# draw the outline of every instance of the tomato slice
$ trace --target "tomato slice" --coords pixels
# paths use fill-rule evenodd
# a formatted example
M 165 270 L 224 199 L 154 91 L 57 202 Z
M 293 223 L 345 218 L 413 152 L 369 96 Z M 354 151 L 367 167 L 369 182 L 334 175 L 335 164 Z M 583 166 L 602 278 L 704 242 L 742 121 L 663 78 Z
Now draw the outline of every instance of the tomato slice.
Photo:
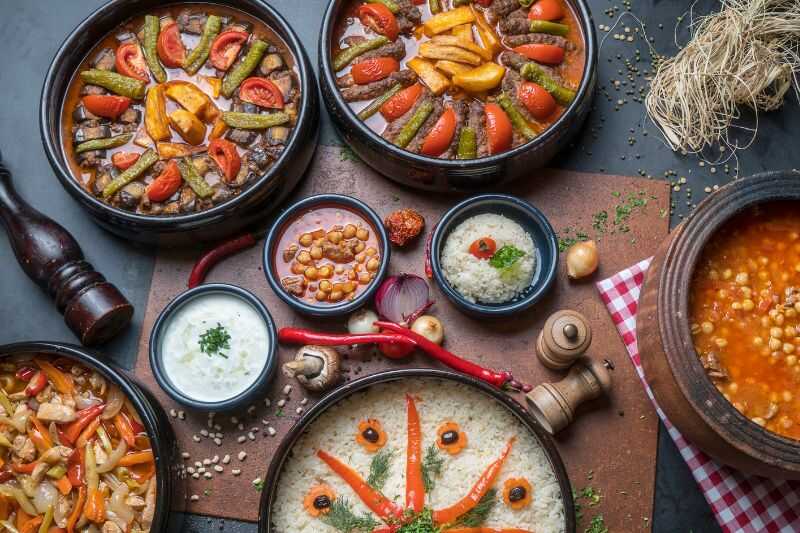
M 393 73 L 400 69 L 400 64 L 396 59 L 389 57 L 377 57 L 364 60 L 353 65 L 350 72 L 356 84 L 362 85 L 381 80 L 386 78 Z
M 186 56 L 186 49 L 181 39 L 180 31 L 176 22 L 170 22 L 160 31 L 157 43 L 157 52 L 159 57 L 164 65 L 170 68 L 178 68 L 182 66 Z
M 509 118 L 501 107 L 494 103 L 489 103 L 485 105 L 486 127 L 490 154 L 496 154 L 502 152 L 511 148 L 513 140 L 513 134 L 512 125 Z
M 404 88 L 382 105 L 379 112 L 389 121 L 399 118 L 411 109 L 423 92 L 423 87 L 420 83 L 416 83 L 406 88 Z
M 223 174 L 226 182 L 232 181 L 237 175 L 241 166 L 241 161 L 236 146 L 231 142 L 222 138 L 212 139 L 208 146 L 208 155 L 216 162 Z
M 149 71 L 141 48 L 137 43 L 129 42 L 121 45 L 116 49 L 115 65 L 117 72 L 123 75 L 137 79 L 145 82 L 149 82 Z
M 363 25 L 368 27 L 378 34 L 382 34 L 392 41 L 396 40 L 399 34 L 399 26 L 395 15 L 384 5 L 380 3 L 368 3 L 360 6 L 358 10 L 358 15 Z
M 526 81 L 519 86 L 518 93 L 518 98 L 533 117 L 539 120 L 543 120 L 550 116 L 556 110 L 557 104 L 552 95 L 543 87 L 533 82 Z
M 558 45 L 531 43 L 515 47 L 513 50 L 531 60 L 541 63 L 551 65 L 556 65 L 562 63 L 564 59 L 565 53 L 564 49 Z
M 244 80 L 240 87 L 239 96 L 241 100 L 266 108 L 282 109 L 285 104 L 283 96 L 280 90 L 275 83 L 267 79 L 259 77 L 251 77 Z
M 134 164 L 139 158 L 140 154 L 136 152 L 117 152 L 112 155 L 112 162 L 115 167 L 120 170 L 125 170 Z
M 531 20 L 538 20 L 553 21 L 562 19 L 564 16 L 564 12 L 561 4 L 559 0 L 538 0 L 530 9 L 528 17 Z
M 87 95 L 82 98 L 82 103 L 91 114 L 106 118 L 115 119 L 129 107 L 131 103 L 131 99 L 127 97 L 114 95 Z
M 494 240 L 488 237 L 484 237 L 474 241 L 470 246 L 469 251 L 470 254 L 479 259 L 490 259 L 495 253 L 497 248 L 496 243 Z
M 213 66 L 220 70 L 227 71 L 233 63 L 241 50 L 243 45 L 249 39 L 249 33 L 239 30 L 227 30 L 217 36 L 212 45 L 210 51 L 210 61 Z
M 170 160 L 166 167 L 153 182 L 147 186 L 146 191 L 149 199 L 153 202 L 163 202 L 170 198 L 178 189 L 182 183 L 182 179 L 179 168 L 175 160 Z
M 455 113 L 452 108 L 448 107 L 440 117 L 435 124 L 424 140 L 420 152 L 424 155 L 435 157 L 440 155 L 446 151 L 450 145 L 455 134 L 457 122 Z

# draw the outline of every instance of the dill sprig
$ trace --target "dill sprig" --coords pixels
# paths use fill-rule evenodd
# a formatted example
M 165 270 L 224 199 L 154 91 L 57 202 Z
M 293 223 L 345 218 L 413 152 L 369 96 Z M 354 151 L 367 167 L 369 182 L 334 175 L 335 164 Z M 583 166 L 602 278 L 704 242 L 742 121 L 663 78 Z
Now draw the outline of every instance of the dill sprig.
M 380 452 L 374 456 L 371 462 L 369 475 L 367 481 L 368 485 L 377 490 L 381 490 L 384 486 L 389 476 L 389 471 L 391 464 L 396 452 L 394 449 L 387 449 Z
M 348 501 L 344 498 L 339 497 L 331 504 L 330 511 L 321 519 L 324 523 L 344 533 L 370 533 L 380 524 L 368 514 L 356 515 Z
M 201 334 L 199 340 L 200 352 L 208 354 L 210 358 L 212 355 L 217 354 L 224 358 L 229 358 L 226 354 L 222 353 L 221 350 L 230 348 L 229 340 L 232 338 L 225 328 L 218 322 L 216 327 L 208 329 L 205 333 Z
M 478 527 L 485 523 L 486 519 L 496 503 L 497 490 L 492 488 L 483 496 L 476 506 L 462 516 L 458 518 L 454 526 L 469 528 Z
M 426 493 L 430 493 L 433 489 L 435 484 L 435 477 L 437 477 L 441 474 L 445 460 L 441 455 L 436 445 L 432 443 L 426 450 L 422 465 L 422 472 L 425 491 Z

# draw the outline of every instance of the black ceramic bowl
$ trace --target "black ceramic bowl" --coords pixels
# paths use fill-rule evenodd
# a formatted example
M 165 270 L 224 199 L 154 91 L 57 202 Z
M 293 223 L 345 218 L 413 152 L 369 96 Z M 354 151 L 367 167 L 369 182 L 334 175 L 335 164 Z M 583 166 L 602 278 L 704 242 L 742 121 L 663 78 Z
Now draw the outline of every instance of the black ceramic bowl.
M 120 389 L 129 400 L 139 415 L 150 438 L 155 460 L 157 480 L 157 505 L 151 528 L 152 532 L 181 531 L 183 516 L 187 495 L 184 482 L 185 474 L 174 434 L 167 415 L 156 399 L 125 372 L 104 362 L 101 355 L 73 345 L 50 342 L 22 342 L 0 346 L 0 359 L 27 354 L 45 354 L 57 357 L 64 357 L 75 360 L 97 372 Z
M 356 154 L 370 166 L 385 176 L 411 187 L 435 191 L 476 191 L 495 187 L 523 176 L 532 177 L 532 171 L 545 165 L 565 146 L 580 129 L 590 109 L 597 77 L 597 43 L 593 20 L 586 0 L 569 0 L 579 20 L 585 43 L 584 74 L 574 100 L 554 124 L 531 142 L 497 155 L 471 160 L 445 160 L 423 156 L 406 151 L 385 140 L 362 122 L 343 99 L 336 85 L 336 75 L 332 67 L 331 53 L 336 22 L 351 0 L 331 0 L 324 17 L 319 44 L 319 62 L 320 84 L 324 102 L 338 130 Z
M 150 9 L 180 2 L 112 0 L 96 10 L 70 33 L 56 53 L 46 75 L 41 97 L 39 120 L 44 149 L 55 173 L 62 185 L 89 213 L 103 227 L 125 238 L 141 242 L 181 245 L 214 240 L 227 236 L 263 217 L 267 211 L 276 207 L 298 183 L 309 164 L 315 149 L 318 132 L 319 113 L 316 81 L 305 50 L 291 27 L 275 9 L 262 0 L 219 0 L 212 3 L 232 7 L 260 19 L 284 40 L 296 60 L 302 98 L 297 122 L 288 144 L 278 160 L 258 180 L 232 199 L 203 212 L 172 216 L 147 216 L 112 207 L 86 192 L 74 178 L 63 149 L 61 125 L 62 108 L 69 84 L 77 69 L 86 56 L 101 39 L 123 22 Z
M 286 209 L 273 224 L 267 235 L 263 255 L 264 271 L 269 284 L 278 297 L 295 310 L 301 313 L 317 317 L 345 316 L 369 302 L 385 277 L 390 260 L 391 248 L 386 230 L 381 219 L 368 205 L 354 197 L 336 194 L 322 194 L 303 199 Z M 379 237 L 380 243 L 381 264 L 375 278 L 363 292 L 351 301 L 330 305 L 316 305 L 304 302 L 287 292 L 282 285 L 274 263 L 280 253 L 277 248 L 286 227 L 300 215 L 317 207 L 329 207 L 337 205 L 358 213 L 370 224 Z
M 412 381 L 420 379 L 437 379 L 465 384 L 474 390 L 476 394 L 482 394 L 490 397 L 512 413 L 530 432 L 542 447 L 559 483 L 565 514 L 564 533 L 576 533 L 575 512 L 571 484 L 562 460 L 552 438 L 536 420 L 518 403 L 506 394 L 481 381 L 449 370 L 427 369 L 397 369 L 367 376 L 345 384 L 326 395 L 305 413 L 284 438 L 271 460 L 265 481 L 265 487 L 262 492 L 259 516 L 259 533 L 287 533 L 275 531 L 272 524 L 273 507 L 283 466 L 292 456 L 292 449 L 296 442 L 315 420 L 324 414 L 335 405 L 356 393 L 375 385 L 397 381 Z
M 435 281 L 448 298 L 463 311 L 473 316 L 498 317 L 509 316 L 524 310 L 536 303 L 543 297 L 552 285 L 555 279 L 558 261 L 558 244 L 556 234 L 548 220 L 540 210 L 524 200 L 514 196 L 499 194 L 484 194 L 469 198 L 456 205 L 444 214 L 434 231 L 431 242 L 431 265 Z M 441 254 L 448 236 L 460 223 L 471 217 L 488 213 L 503 215 L 521 225 L 532 237 L 536 251 L 536 263 L 531 284 L 526 291 L 511 301 L 500 304 L 488 304 L 474 303 L 467 300 L 449 284 L 442 271 Z
M 248 404 L 265 393 L 275 374 L 277 363 L 277 337 L 275 324 L 267 308 L 254 294 L 236 285 L 218 284 L 204 284 L 181 293 L 164 308 L 158 317 L 151 332 L 149 342 L 149 358 L 152 371 L 159 385 L 175 401 L 190 408 L 201 410 L 223 412 Z M 241 299 L 253 307 L 266 324 L 269 343 L 266 362 L 259 375 L 250 387 L 238 395 L 225 401 L 205 402 L 197 400 L 186 395 L 172 383 L 162 361 L 162 337 L 175 312 L 193 300 L 212 293 L 222 293 L 232 295 Z

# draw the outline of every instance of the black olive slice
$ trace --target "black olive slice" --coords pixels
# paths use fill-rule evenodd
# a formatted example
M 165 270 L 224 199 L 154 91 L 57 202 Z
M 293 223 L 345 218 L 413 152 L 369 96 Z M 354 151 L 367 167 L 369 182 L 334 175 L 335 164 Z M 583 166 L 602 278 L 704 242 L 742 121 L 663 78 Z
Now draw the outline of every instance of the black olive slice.
M 313 504 L 316 509 L 325 509 L 331 507 L 331 501 L 328 495 L 324 495 L 317 496 L 314 500 Z
M 448 445 L 458 442 L 459 436 L 458 432 L 450 430 L 442 434 L 441 440 L 443 444 Z
M 525 498 L 526 494 L 526 489 L 521 486 L 516 486 L 511 489 L 508 497 L 510 502 L 516 502 L 521 500 Z
M 363 436 L 365 440 L 371 443 L 377 443 L 379 439 L 379 435 L 377 431 L 371 427 L 366 429 L 362 432 L 362 436 Z

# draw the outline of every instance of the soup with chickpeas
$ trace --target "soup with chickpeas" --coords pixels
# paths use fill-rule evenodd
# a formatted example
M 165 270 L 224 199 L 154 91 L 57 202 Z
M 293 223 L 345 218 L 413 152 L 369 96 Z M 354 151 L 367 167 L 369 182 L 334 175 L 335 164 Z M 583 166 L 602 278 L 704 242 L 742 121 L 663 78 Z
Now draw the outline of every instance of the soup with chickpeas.
M 691 330 L 695 348 L 708 375 L 725 398 L 753 422 L 777 434 L 800 440 L 800 365 L 797 360 L 800 355 L 800 216 L 796 203 L 768 203 L 748 211 L 733 219 L 710 240 L 695 270 L 690 293 Z

